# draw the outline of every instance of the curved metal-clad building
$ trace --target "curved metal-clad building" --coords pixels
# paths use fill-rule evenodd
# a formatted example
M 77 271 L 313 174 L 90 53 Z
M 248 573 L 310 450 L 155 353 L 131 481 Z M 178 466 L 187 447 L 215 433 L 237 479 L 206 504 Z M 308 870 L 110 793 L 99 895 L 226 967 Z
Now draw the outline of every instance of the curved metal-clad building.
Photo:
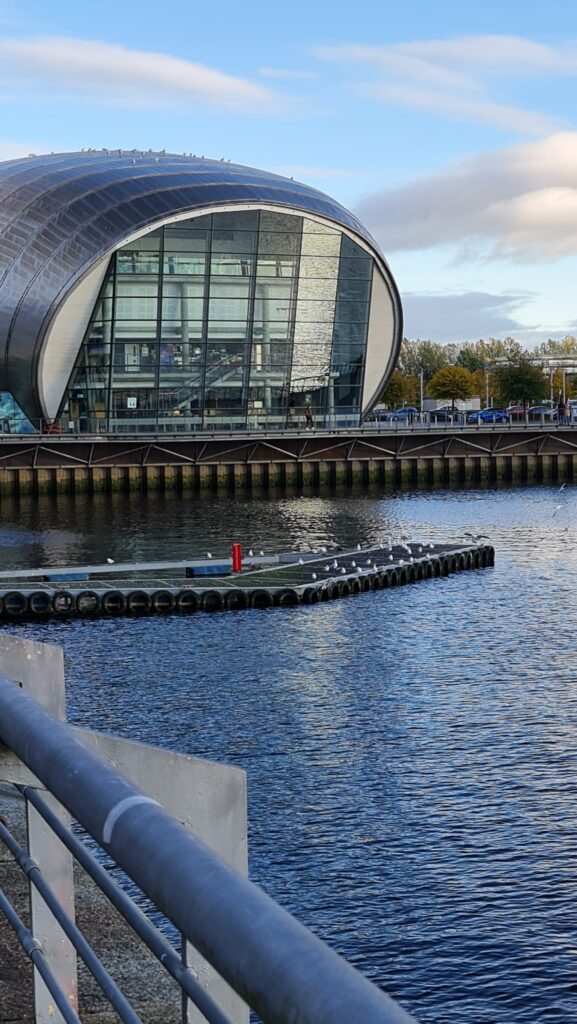
M 305 418 L 320 426 L 355 426 L 375 401 L 395 362 L 401 337 L 401 308 L 398 293 L 384 257 L 362 224 L 339 204 L 315 189 L 278 175 L 203 157 L 134 151 L 89 151 L 31 157 L 0 163 L 0 417 L 37 424 L 58 419 L 63 429 L 94 433 L 175 430 L 285 429 Z

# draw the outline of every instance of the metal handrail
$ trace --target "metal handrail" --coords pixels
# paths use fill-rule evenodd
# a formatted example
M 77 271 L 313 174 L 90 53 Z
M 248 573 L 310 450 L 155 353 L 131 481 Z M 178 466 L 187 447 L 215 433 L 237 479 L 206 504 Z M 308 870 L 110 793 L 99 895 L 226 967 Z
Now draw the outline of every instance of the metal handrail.
M 32 772 L 127 874 L 258 1015 L 267 1024 L 372 1024 L 415 1024 L 411 1016 L 280 907 L 259 888 L 234 871 L 161 808 L 77 739 L 68 726 L 58 721 L 5 676 L 0 674 L 0 739 Z

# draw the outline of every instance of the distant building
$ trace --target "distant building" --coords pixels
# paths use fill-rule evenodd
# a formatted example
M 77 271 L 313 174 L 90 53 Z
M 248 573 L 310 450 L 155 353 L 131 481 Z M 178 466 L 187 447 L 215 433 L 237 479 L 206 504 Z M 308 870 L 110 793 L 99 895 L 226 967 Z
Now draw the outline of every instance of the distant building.
M 57 429 L 96 433 L 287 429 L 310 418 L 315 426 L 356 426 L 375 403 L 395 364 L 401 340 L 402 316 L 398 292 L 382 253 L 358 219 L 329 197 L 291 179 L 222 161 L 152 152 L 88 151 L 26 158 L 0 163 L 0 416 L 11 429 Z

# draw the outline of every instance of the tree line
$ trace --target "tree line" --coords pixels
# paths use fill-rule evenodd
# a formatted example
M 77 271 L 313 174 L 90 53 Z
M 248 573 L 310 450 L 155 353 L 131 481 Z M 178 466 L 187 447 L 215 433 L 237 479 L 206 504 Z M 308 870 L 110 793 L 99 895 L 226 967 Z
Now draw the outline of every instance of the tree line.
M 422 378 L 424 396 L 456 402 L 479 394 L 483 399 L 488 392 L 492 405 L 504 407 L 515 404 L 529 406 L 541 403 L 550 394 L 550 380 L 540 367 L 532 365 L 531 359 L 538 357 L 574 357 L 577 362 L 577 339 L 570 335 L 559 341 L 550 339 L 529 351 L 513 338 L 480 340 L 475 342 L 442 344 L 428 340 L 403 340 L 397 366 L 379 400 L 390 408 L 406 405 L 419 406 Z M 553 370 L 553 392 L 556 398 L 563 392 L 563 374 L 561 370 Z M 566 377 L 566 397 L 577 395 L 577 378 Z

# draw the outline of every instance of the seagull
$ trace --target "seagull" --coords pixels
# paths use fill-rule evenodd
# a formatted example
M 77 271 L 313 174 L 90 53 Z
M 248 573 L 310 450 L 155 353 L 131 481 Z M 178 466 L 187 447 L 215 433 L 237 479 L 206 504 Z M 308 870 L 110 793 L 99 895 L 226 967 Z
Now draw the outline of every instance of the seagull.
M 315 580 L 317 579 L 317 574 L 313 572 L 312 575 L 312 579 Z
M 212 557 L 213 557 L 211 552 L 207 552 L 206 555 L 206 556 L 208 559 L 212 559 Z
M 253 557 L 253 550 L 251 549 L 249 549 L 248 553 L 248 557 Z
M 411 554 L 410 561 L 412 563 L 414 562 L 414 558 Z
M 370 565 L 372 564 L 372 560 L 369 558 L 368 560 L 367 558 L 367 563 L 365 564 Z
M 338 563 L 336 559 L 333 562 L 332 568 L 336 569 L 337 567 L 338 569 Z
M 351 566 L 353 568 L 357 567 L 356 566 L 356 562 L 353 560 L 352 559 Z
M 357 566 L 356 569 L 357 573 L 362 573 L 363 570 L 362 569 L 360 566 Z
M 391 561 L 395 560 L 394 559 L 393 553 L 388 556 L 388 560 Z
M 343 566 L 340 571 L 343 574 L 347 573 L 346 572 L 346 570 Z
M 304 563 L 303 564 L 303 559 L 301 558 L 299 558 L 298 563 L 299 565 L 303 565 Z
M 107 557 L 106 560 L 107 563 L 110 564 L 114 564 L 114 559 Z
M 324 569 L 327 573 L 328 572 L 330 571 L 330 567 L 329 565 L 325 565 Z
M 360 551 L 361 549 L 361 545 L 359 542 L 357 545 L 357 550 Z
M 259 554 L 260 556 L 264 556 L 264 550 L 260 550 Z
M 562 504 L 557 504 L 555 507 L 555 509 L 552 514 L 552 516 L 553 518 L 562 507 L 563 507 Z
M 326 546 L 321 546 L 320 550 L 322 553 L 326 553 L 327 551 L 327 550 Z
M 559 489 L 561 491 L 563 491 L 567 486 L 567 482 L 564 482 Z
M 423 549 L 422 545 L 421 547 L 420 545 L 417 550 L 418 550 L 418 553 L 422 553 Z
M 405 563 L 404 564 L 404 559 L 399 559 L 399 565 L 404 565 Z

